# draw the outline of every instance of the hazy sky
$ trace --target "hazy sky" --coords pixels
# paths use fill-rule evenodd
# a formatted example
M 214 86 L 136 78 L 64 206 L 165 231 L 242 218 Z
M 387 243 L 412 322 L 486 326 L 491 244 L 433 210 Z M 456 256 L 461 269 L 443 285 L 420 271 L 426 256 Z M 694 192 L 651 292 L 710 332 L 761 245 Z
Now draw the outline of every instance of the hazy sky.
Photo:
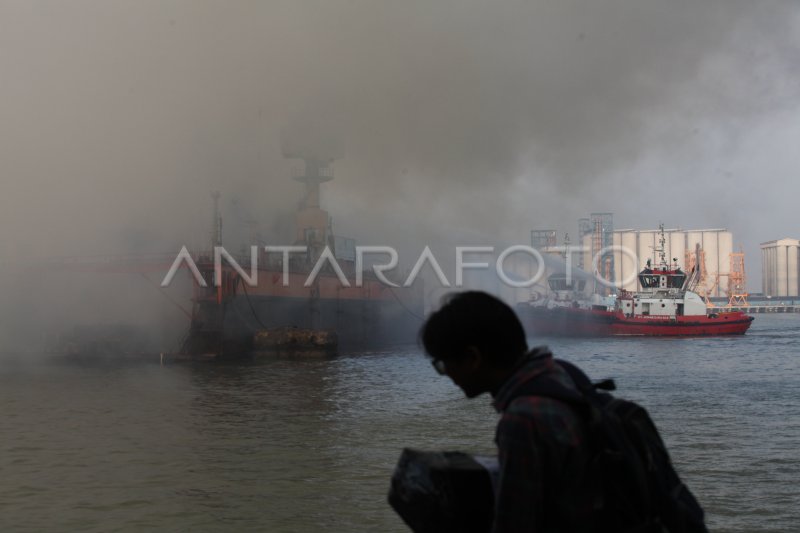
M 341 0 L 240 1 L 0 0 L 0 258 L 134 251 L 176 251 L 180 243 L 205 243 L 210 225 L 210 190 L 222 190 L 227 228 L 252 217 L 267 238 L 300 197 L 302 187 L 288 178 L 292 163 L 281 157 L 280 132 L 290 124 L 312 124 L 339 137 L 346 154 L 335 166 L 337 178 L 322 191 L 337 231 L 365 243 L 527 243 L 532 227 L 575 232 L 577 219 L 593 211 L 613 211 L 617 228 L 728 227 L 747 252 L 747 267 L 753 276 L 760 274 L 759 242 L 787 236 L 800 237 L 797 219 L 800 119 L 800 6 L 796 1 L 682 0 L 413 1 Z M 760 277 L 749 281 L 751 288 L 760 288 Z

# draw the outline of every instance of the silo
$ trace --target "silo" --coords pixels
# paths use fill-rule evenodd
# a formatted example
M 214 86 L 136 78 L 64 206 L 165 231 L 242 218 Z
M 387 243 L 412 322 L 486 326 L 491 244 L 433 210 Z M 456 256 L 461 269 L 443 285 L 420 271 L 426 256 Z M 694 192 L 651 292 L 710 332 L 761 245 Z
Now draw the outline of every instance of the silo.
M 614 264 L 616 265 L 615 272 L 615 276 L 614 280 L 618 285 L 623 278 L 624 280 L 624 265 L 621 263 L 624 256 L 620 249 L 622 240 L 622 235 L 627 230 L 615 230 L 613 233 L 613 240 L 612 244 L 614 247 L 613 258 L 614 256 Z
M 732 233 L 728 231 L 722 231 L 719 235 L 719 251 L 718 251 L 720 267 L 720 277 L 718 295 L 727 295 L 727 291 L 729 284 L 729 278 L 731 267 L 731 255 L 733 252 L 733 244 Z
M 778 249 L 777 241 L 770 241 L 761 244 L 762 256 L 762 289 L 764 294 L 768 296 L 777 296 L 779 274 L 777 265 Z
M 636 243 L 637 231 L 630 229 L 624 230 L 616 230 L 614 233 L 614 243 L 615 281 L 619 284 L 619 288 L 631 291 L 637 290 L 636 279 L 636 275 L 639 270 L 638 266 Z
M 785 247 L 779 246 L 783 243 L 777 242 L 776 252 L 777 250 L 775 265 L 776 263 L 777 278 L 776 291 L 774 296 L 782 296 L 787 294 L 788 288 L 787 263 L 787 256 Z
M 686 240 L 686 233 L 681 230 L 671 230 L 668 237 L 669 261 L 677 260 L 679 267 L 685 270 L 686 268 L 685 260 Z
M 798 248 L 797 241 L 793 242 L 787 239 L 787 241 L 790 241 L 787 245 L 787 251 L 786 255 L 787 259 L 787 296 L 798 296 Z
M 720 230 L 704 230 L 702 233 L 702 246 L 705 253 L 705 260 L 707 275 L 707 280 L 705 286 L 708 288 L 712 286 L 717 275 L 720 271 L 719 244 L 719 236 Z M 710 296 L 718 296 L 718 285 L 710 294 Z
M 639 239 L 637 253 L 640 263 L 639 267 L 643 268 L 649 258 L 653 266 L 657 266 L 658 257 L 656 259 L 654 250 L 658 245 L 657 239 L 658 237 L 658 232 L 653 230 L 639 232 Z
M 636 291 L 638 283 L 636 275 L 641 269 L 642 262 L 637 250 L 637 232 L 633 230 L 626 230 L 621 235 L 621 240 L 620 245 L 626 252 L 620 252 L 620 259 L 618 263 L 620 271 L 618 278 L 621 282 L 625 282 L 622 288 L 629 291 Z
M 694 254 L 697 243 L 703 248 L 702 236 L 702 232 L 698 231 L 688 231 L 686 234 L 686 249 L 689 253 Z

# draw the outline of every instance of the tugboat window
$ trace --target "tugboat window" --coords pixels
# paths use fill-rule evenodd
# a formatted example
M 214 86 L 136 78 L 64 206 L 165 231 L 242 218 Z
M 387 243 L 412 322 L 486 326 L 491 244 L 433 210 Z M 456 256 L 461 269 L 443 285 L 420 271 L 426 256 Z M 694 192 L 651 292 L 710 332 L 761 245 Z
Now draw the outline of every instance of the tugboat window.
M 655 275 L 643 275 L 645 274 L 639 276 L 640 283 L 643 288 L 654 288 L 659 286 L 659 277 Z
M 686 276 L 681 270 L 677 270 L 675 274 L 668 276 L 667 284 L 668 288 L 682 288 L 683 285 L 686 278 Z

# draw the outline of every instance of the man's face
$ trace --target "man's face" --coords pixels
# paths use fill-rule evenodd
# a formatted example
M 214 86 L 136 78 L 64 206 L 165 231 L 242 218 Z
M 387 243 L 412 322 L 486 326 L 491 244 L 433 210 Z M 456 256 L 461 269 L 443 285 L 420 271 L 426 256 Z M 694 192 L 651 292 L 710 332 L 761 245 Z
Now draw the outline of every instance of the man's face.
M 483 381 L 483 377 L 482 366 L 483 360 L 479 351 L 473 347 L 468 347 L 462 355 L 435 360 L 435 366 L 451 379 L 465 394 L 469 399 L 477 396 L 488 390 Z

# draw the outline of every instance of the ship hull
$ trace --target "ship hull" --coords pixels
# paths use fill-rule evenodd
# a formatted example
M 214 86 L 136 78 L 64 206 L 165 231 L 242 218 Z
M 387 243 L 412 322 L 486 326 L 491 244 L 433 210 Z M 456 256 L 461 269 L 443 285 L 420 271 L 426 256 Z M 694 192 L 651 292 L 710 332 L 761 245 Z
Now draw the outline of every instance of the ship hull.
M 251 352 L 254 336 L 258 332 L 282 328 L 335 333 L 340 350 L 373 349 L 414 343 L 423 320 L 423 307 L 420 287 L 390 287 L 370 277 L 358 278 L 351 272 L 345 281 L 329 272 L 322 272 L 309 282 L 309 273 L 301 269 L 289 269 L 287 273 L 273 268 L 259 269 L 255 281 L 245 283 L 241 276 L 229 267 L 222 267 L 219 285 L 213 283 L 214 265 L 207 260 L 197 262 L 206 287 L 196 284 L 191 326 L 181 351 L 188 354 L 209 353 L 239 355 Z
M 716 313 L 711 315 L 670 317 L 648 316 L 625 317 L 622 313 L 610 311 L 576 308 L 549 308 L 530 306 L 521 306 L 518 311 L 527 332 L 532 335 L 580 337 L 637 336 L 719 336 L 744 334 L 751 325 L 753 318 L 741 312 Z
M 243 296 L 238 296 L 229 304 L 225 314 L 225 331 L 232 337 L 249 337 L 257 330 L 287 327 L 315 330 L 324 330 L 336 332 L 340 348 L 372 348 L 414 343 L 421 324 L 420 314 L 396 301 L 378 300 L 339 299 L 263 296 Z

